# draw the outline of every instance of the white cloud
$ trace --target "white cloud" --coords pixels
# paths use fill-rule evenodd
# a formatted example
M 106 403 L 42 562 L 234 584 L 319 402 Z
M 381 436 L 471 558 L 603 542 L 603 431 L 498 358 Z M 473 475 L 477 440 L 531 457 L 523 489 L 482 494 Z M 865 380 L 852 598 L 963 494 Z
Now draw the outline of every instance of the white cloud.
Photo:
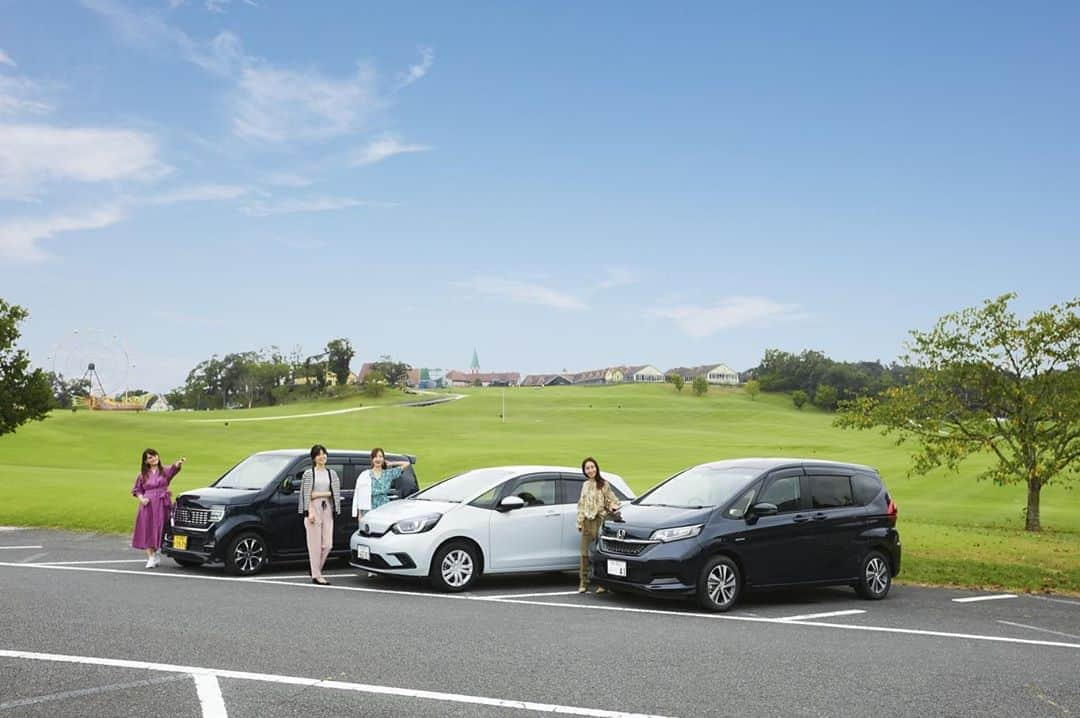
M 397 206 L 392 203 L 379 202 L 350 198 L 319 196 L 306 198 L 290 199 L 274 202 L 260 200 L 252 203 L 245 208 L 244 212 L 250 216 L 261 217 L 274 215 L 334 211 L 351 208 L 362 207 L 370 208 L 377 207 L 390 207 Z
M 401 73 L 398 78 L 398 89 L 403 88 L 423 78 L 428 72 L 433 64 L 434 56 L 434 52 L 432 48 L 428 47 L 420 47 L 421 61 L 417 64 L 411 66 L 405 73 Z
M 0 64 L 7 65 L 12 67 L 16 67 L 15 61 L 0 48 Z
M 23 77 L 9 77 L 0 75 L 0 116 L 7 115 L 23 115 L 27 114 L 40 115 L 49 113 L 52 109 L 51 105 L 36 98 L 41 94 L 41 89 L 37 84 Z
M 155 178 L 167 173 L 170 169 L 158 160 L 156 143 L 150 135 L 138 131 L 90 128 L 62 128 L 40 125 L 0 125 L 0 197 L 24 197 L 45 183 L 59 181 L 96 182 L 132 179 L 142 180 Z
M 247 195 L 252 191 L 250 187 L 234 185 L 225 185 L 207 184 L 173 189 L 148 199 L 146 203 L 160 205 L 191 202 L 224 201 L 238 198 Z
M 176 9 L 186 4 L 186 0 L 168 0 L 169 5 L 170 9 Z
M 626 267 L 609 267 L 605 273 L 605 277 L 598 282 L 597 287 L 603 290 L 612 289 L 632 284 L 637 281 L 637 273 Z
M 265 63 L 257 62 L 245 66 L 241 72 L 233 103 L 235 114 L 233 125 L 234 133 L 242 138 L 278 144 L 290 140 L 323 140 L 353 132 L 361 128 L 372 114 L 384 105 L 378 96 L 375 72 L 370 66 L 361 64 L 353 76 L 341 79 L 327 78 L 313 70 L 300 71 L 275 68 Z
M 18 261 L 36 261 L 44 259 L 49 256 L 40 249 L 38 242 L 61 233 L 105 228 L 124 219 L 124 212 L 115 206 L 79 214 L 67 214 L 38 219 L 16 219 L 0 223 L 0 256 Z
M 361 166 L 374 164 L 396 155 L 400 154 L 421 152 L 431 150 L 429 146 L 424 145 L 403 143 L 397 136 L 387 133 L 373 140 L 365 147 L 360 150 L 353 161 L 353 165 Z
M 651 309 L 646 314 L 647 316 L 674 320 L 683 332 L 693 337 L 706 337 L 726 329 L 733 329 L 748 326 L 759 326 L 775 321 L 796 319 L 804 315 L 798 305 L 778 303 L 768 299 L 756 297 L 729 297 L 710 307 L 687 305 Z
M 476 277 L 469 281 L 460 283 L 457 286 L 490 296 L 502 297 L 517 302 L 545 306 L 563 310 L 581 310 L 586 308 L 585 303 L 571 295 L 559 292 L 541 285 L 527 282 L 491 277 Z
M 278 186 L 298 188 L 311 186 L 315 181 L 305 176 L 289 173 L 272 173 L 263 179 L 268 184 Z
M 209 11 L 215 13 L 224 13 L 224 8 L 229 4 L 230 0 L 205 0 L 205 8 Z

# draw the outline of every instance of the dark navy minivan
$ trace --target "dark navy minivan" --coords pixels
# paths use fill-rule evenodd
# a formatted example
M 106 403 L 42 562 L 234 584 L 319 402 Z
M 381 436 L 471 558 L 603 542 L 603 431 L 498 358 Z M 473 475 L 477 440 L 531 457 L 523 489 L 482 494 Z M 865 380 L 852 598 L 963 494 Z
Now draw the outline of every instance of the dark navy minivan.
M 297 510 L 301 476 L 311 465 L 309 449 L 292 449 L 255 453 L 234 466 L 209 487 L 185 492 L 176 498 L 170 524 L 165 530 L 162 551 L 182 566 L 223 563 L 227 572 L 238 575 L 255 575 L 272 562 L 306 561 L 308 556 L 303 518 Z M 341 514 L 335 516 L 332 557 L 347 558 L 350 538 L 358 526 L 357 519 L 350 516 L 353 491 L 358 475 L 370 467 L 369 452 L 330 449 L 326 466 L 338 473 L 341 483 Z M 390 499 L 407 497 L 419 489 L 414 469 L 416 456 L 386 452 L 387 461 L 409 461 L 410 465 L 391 486 Z
M 851 585 L 862 597 L 878 600 L 888 595 L 892 578 L 900 572 L 901 544 L 896 526 L 897 510 L 877 471 L 867 466 L 807 459 L 736 459 L 704 464 L 680 472 L 622 508 L 618 515 L 606 521 L 589 555 L 594 583 L 616 590 L 627 590 L 656 596 L 695 597 L 707 610 L 726 611 L 736 604 L 745 589 L 797 585 Z

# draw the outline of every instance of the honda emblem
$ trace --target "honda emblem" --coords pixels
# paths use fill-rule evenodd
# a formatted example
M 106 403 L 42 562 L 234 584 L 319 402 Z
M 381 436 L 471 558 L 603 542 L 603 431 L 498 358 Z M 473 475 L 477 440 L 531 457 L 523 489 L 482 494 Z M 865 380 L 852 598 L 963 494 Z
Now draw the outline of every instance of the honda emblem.
M 626 530 L 624 529 L 619 529 L 617 532 L 617 538 L 621 540 L 626 538 Z

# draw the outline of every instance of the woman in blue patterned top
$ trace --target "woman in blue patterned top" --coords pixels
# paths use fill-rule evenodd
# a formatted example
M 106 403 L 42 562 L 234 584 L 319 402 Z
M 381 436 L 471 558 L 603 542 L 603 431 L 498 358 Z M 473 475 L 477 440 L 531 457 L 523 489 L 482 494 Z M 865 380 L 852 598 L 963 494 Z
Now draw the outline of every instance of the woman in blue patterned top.
M 370 451 L 371 468 L 362 472 L 357 479 L 353 495 L 352 516 L 359 519 L 366 511 L 376 508 L 388 502 L 389 498 L 388 494 L 393 483 L 411 463 L 407 460 L 392 462 L 387 462 L 382 448 L 376 447 Z

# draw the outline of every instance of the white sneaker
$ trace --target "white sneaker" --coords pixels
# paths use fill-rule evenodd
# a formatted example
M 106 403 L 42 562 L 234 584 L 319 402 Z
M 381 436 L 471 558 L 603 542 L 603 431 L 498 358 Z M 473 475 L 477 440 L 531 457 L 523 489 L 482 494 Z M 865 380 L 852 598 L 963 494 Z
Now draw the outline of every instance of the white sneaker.
M 152 557 L 148 559 L 146 563 L 145 568 L 149 569 L 153 568 L 157 565 L 156 564 L 153 557 Z
M 155 568 L 159 566 L 160 566 L 161 560 L 161 555 L 160 553 L 156 553 L 153 558 L 153 563 Z

